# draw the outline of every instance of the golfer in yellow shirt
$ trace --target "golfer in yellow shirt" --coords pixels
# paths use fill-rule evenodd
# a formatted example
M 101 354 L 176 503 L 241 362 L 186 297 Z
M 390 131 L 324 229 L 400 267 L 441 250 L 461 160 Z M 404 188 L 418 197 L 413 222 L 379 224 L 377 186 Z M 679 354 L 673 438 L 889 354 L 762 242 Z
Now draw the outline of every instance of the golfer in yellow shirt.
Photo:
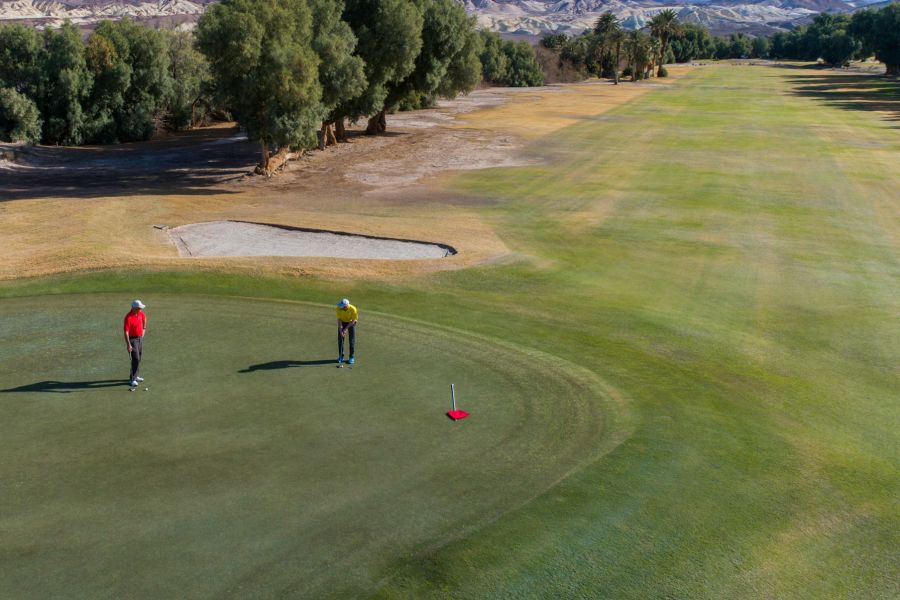
M 354 356 L 355 352 L 355 329 L 358 318 L 358 310 L 345 298 L 340 301 L 337 305 L 336 310 L 338 328 L 338 342 L 339 356 L 336 362 L 341 363 L 344 361 L 344 338 L 349 336 L 349 355 L 348 364 L 354 364 L 355 360 Z

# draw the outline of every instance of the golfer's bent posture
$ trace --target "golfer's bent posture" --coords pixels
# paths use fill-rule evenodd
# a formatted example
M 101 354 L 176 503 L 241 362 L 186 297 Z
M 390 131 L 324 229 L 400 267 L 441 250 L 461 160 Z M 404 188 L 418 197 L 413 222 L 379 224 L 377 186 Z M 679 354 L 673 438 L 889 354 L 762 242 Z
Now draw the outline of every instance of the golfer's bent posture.
M 130 387 L 135 388 L 138 384 L 144 380 L 139 374 L 139 368 L 142 355 L 142 340 L 146 330 L 146 315 L 143 311 L 145 305 L 139 300 L 133 300 L 130 312 L 126 314 L 124 321 L 124 334 L 127 350 L 131 357 L 131 369 L 129 377 Z
M 337 305 L 336 310 L 338 329 L 338 343 L 339 355 L 337 362 L 342 364 L 344 355 L 344 340 L 349 334 L 349 364 L 354 364 L 355 360 L 354 356 L 355 352 L 355 329 L 358 317 L 358 310 L 345 298 L 340 301 Z

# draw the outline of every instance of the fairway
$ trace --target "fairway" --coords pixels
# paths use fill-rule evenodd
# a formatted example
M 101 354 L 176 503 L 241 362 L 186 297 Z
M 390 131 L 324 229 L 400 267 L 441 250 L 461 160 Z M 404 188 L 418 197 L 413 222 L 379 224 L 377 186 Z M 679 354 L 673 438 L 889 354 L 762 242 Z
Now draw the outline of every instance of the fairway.
M 338 215 L 378 235 L 458 243 L 448 232 L 465 221 L 471 239 L 484 239 L 504 251 L 454 268 L 395 271 L 390 263 L 323 270 L 263 270 L 260 262 L 217 262 L 198 267 L 128 257 L 116 268 L 10 281 L 0 285 L 0 481 L 0 588 L 12 597 L 133 598 L 600 598 L 897 599 L 900 576 L 900 320 L 900 85 L 823 70 L 724 63 L 690 70 L 610 110 L 608 106 L 529 142 L 522 166 L 446 174 L 409 189 L 404 199 L 360 192 Z M 171 202 L 195 223 L 194 204 L 224 210 L 252 198 L 254 211 L 333 214 L 332 198 L 284 188 L 269 205 L 258 188 L 184 202 L 151 194 L 114 200 L 155 210 Z M 120 321 L 133 296 L 150 306 L 145 368 L 150 391 L 128 392 Z M 361 310 L 358 365 L 336 370 L 333 302 L 346 295 Z M 104 249 L 95 236 L 116 219 L 98 210 L 66 261 L 53 255 L 42 264 L 95 268 Z M 0 204 L 11 219 L 0 240 L 13 243 L 40 230 L 41 199 Z M 510 103 L 466 118 L 476 133 L 507 122 L 532 132 L 523 103 Z M 470 418 L 457 424 L 446 419 L 451 382 Z M 68 198 L 47 203 L 74 213 L 106 199 Z M 33 263 L 15 252 L 5 260 L 6 274 Z M 534 97 L 538 121 L 555 99 Z
M 7 489 L 0 502 L 4 543 L 4 593 L 15 597 L 68 595 L 74 588 L 81 597 L 121 596 L 190 597 L 202 595 L 253 597 L 252 589 L 302 589 L 315 595 L 354 595 L 374 584 L 387 558 L 411 544 L 434 543 L 486 522 L 511 505 L 520 504 L 594 454 L 604 439 L 604 424 L 595 379 L 555 361 L 386 316 L 362 315 L 357 365 L 336 370 L 333 309 L 293 303 L 213 298 L 152 296 L 144 366 L 146 381 L 135 393 L 124 382 L 128 359 L 119 336 L 121 297 L 80 295 L 0 301 L 0 362 L 6 367 L 0 377 L 0 436 L 6 448 L 0 472 Z M 446 419 L 451 381 L 473 417 L 458 424 Z M 84 572 L 85 560 L 99 568 Z

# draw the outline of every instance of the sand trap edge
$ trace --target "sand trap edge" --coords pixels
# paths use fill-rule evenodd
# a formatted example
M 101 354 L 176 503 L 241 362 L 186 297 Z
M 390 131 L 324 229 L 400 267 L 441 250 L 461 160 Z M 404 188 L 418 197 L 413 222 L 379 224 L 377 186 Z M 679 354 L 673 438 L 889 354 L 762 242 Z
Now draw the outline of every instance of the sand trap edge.
M 292 231 L 297 231 L 311 233 L 326 233 L 335 235 L 376 240 L 393 241 L 429 245 L 436 246 L 448 251 L 450 257 L 459 253 L 454 247 L 443 243 L 420 240 L 390 237 L 377 236 L 366 234 L 360 234 L 333 230 L 308 228 L 278 224 L 228 219 L 227 222 L 240 223 L 267 226 Z
M 404 238 L 389 237 L 325 229 L 312 228 L 262 222 L 231 219 L 222 219 L 211 221 L 204 221 L 174 226 L 154 226 L 154 228 L 163 230 L 178 249 L 182 257 L 195 258 L 210 258 L 214 256 L 200 255 L 195 255 L 190 249 L 187 244 L 175 230 L 185 226 L 221 223 L 229 223 L 253 225 L 306 233 L 317 233 L 378 241 L 386 241 L 433 246 L 444 250 L 448 253 L 441 258 L 457 255 L 459 251 L 454 247 L 444 243 Z M 368 260 L 402 260 L 387 258 L 374 258 Z M 434 260 L 439 257 L 430 257 L 415 260 Z M 308 258 L 298 254 L 297 258 Z M 340 259 L 343 257 L 330 257 Z

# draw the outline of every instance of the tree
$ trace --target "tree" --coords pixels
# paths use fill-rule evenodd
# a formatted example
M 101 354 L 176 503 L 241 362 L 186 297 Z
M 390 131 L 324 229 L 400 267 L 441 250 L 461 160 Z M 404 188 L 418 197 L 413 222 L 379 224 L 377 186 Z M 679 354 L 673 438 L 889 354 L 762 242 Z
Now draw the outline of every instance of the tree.
M 756 36 L 751 42 L 751 57 L 762 59 L 767 58 L 769 54 L 769 42 L 768 38 L 761 36 Z
M 619 18 L 609 11 L 606 11 L 600 15 L 596 21 L 594 27 L 594 32 L 598 34 L 604 35 L 620 29 Z
M 415 69 L 417 57 L 422 47 L 422 33 L 423 15 L 419 8 L 409 0 L 347 0 L 343 15 L 344 20 L 350 25 L 358 40 L 356 54 L 364 60 L 367 85 L 362 93 L 341 103 L 334 112 L 338 119 L 348 118 L 354 122 L 360 118 L 374 115 L 367 132 L 376 134 L 384 123 L 385 103 L 389 87 L 403 80 Z
M 729 58 L 731 54 L 731 46 L 727 38 L 719 37 L 714 38 L 714 58 L 720 60 Z
M 480 78 L 480 66 L 477 62 L 477 55 L 470 51 L 476 48 L 474 39 L 477 35 L 474 29 L 474 19 L 468 17 L 463 6 L 454 0 L 415 0 L 423 17 L 421 35 L 422 45 L 411 72 L 401 80 L 389 83 L 383 109 L 369 121 L 368 133 L 379 133 L 386 130 L 385 109 L 394 109 L 402 100 L 416 107 L 431 105 L 438 95 L 453 97 L 460 92 L 467 92 L 474 88 Z
M 482 42 L 482 48 L 479 58 L 482 65 L 482 74 L 485 81 L 497 84 L 505 84 L 507 76 L 508 64 L 508 58 L 506 54 L 503 50 L 503 39 L 495 32 L 484 30 L 479 32 Z
M 728 58 L 746 58 L 750 56 L 751 52 L 751 39 L 744 33 L 740 32 L 740 33 L 733 34 L 729 37 L 728 52 Z
M 41 87 L 42 71 L 41 67 L 44 60 L 44 49 L 40 35 L 32 28 L 16 24 L 0 27 L 0 87 L 8 87 L 31 98 L 37 98 Z
M 36 143 L 40 140 L 41 130 L 40 112 L 34 102 L 11 87 L 0 87 L 0 141 L 11 142 L 23 142 L 31 144 Z
M 621 28 L 617 28 L 606 34 L 606 42 L 611 50 L 611 54 L 613 58 L 613 72 L 614 84 L 617 85 L 619 81 L 619 69 L 621 61 L 622 48 L 625 43 L 627 38 L 625 33 Z
M 606 11 L 599 16 L 595 23 L 593 31 L 593 45 L 596 50 L 597 54 L 596 58 L 600 65 L 599 76 L 607 76 L 611 73 L 616 81 L 617 79 L 618 65 L 613 64 L 612 50 L 613 46 L 609 37 L 614 33 L 621 30 L 619 20 L 611 11 Z
M 682 23 L 679 32 L 670 39 L 670 49 L 676 62 L 683 63 L 702 58 L 710 58 L 714 55 L 715 47 L 714 42 L 710 35 L 709 30 L 702 26 L 692 23 Z
M 41 113 L 43 124 L 43 138 L 46 143 L 76 145 L 84 141 L 88 133 L 88 123 L 82 105 L 89 93 L 92 83 L 92 78 L 85 61 L 85 49 L 79 32 L 68 20 L 59 30 L 45 30 L 43 36 L 44 51 L 41 62 L 42 84 L 36 103 Z
M 859 43 L 844 30 L 838 30 L 824 37 L 820 42 L 820 50 L 821 58 L 828 64 L 832 66 L 848 66 L 851 59 L 859 49 Z
M 208 93 L 212 83 L 207 60 L 195 47 L 193 33 L 165 30 L 162 32 L 168 53 L 168 73 L 171 83 L 166 101 L 167 125 L 170 129 L 177 130 L 196 126 L 199 117 L 198 112 L 209 108 Z
M 569 64 L 583 77 L 588 73 L 598 73 L 597 62 L 601 65 L 600 72 L 604 62 L 609 62 L 605 51 L 599 41 L 600 37 L 595 34 L 587 34 L 587 35 L 569 38 L 560 51 L 560 60 Z M 594 42 L 595 37 L 599 42 Z
M 120 21 L 102 21 L 87 42 L 87 64 L 95 81 L 90 95 L 91 137 L 95 142 L 110 143 L 149 139 L 156 129 L 158 117 L 163 113 L 172 94 L 173 82 L 169 72 L 170 56 L 166 41 L 161 32 L 139 24 L 126 18 Z
M 624 42 L 624 50 L 632 76 L 632 81 L 637 81 L 644 78 L 647 68 L 651 61 L 650 51 L 650 41 L 647 35 L 637 30 L 629 31 Z
M 319 138 L 319 146 L 323 149 L 330 143 L 336 143 L 339 136 L 344 142 L 343 116 L 338 114 L 338 108 L 343 100 L 356 97 L 365 91 L 366 85 L 365 64 L 362 58 L 354 53 L 357 45 L 357 39 L 348 23 L 341 19 L 345 7 L 341 0 L 309 0 L 313 18 L 313 41 L 312 46 L 319 58 L 319 81 L 322 91 L 322 113 L 324 117 Z M 338 120 L 336 136 L 333 128 Z
M 274 167 L 270 162 L 270 148 L 275 144 L 284 155 L 291 146 L 313 147 L 316 143 L 315 134 L 322 119 L 321 88 L 318 77 L 319 58 L 312 47 L 312 18 L 307 0 L 224 0 L 208 9 L 197 25 L 197 46 L 207 58 L 215 83 L 215 90 L 234 114 L 239 124 L 246 129 L 249 139 L 261 145 L 260 171 L 269 175 Z
M 533 47 L 524 42 L 519 43 L 503 40 L 496 32 L 480 31 L 482 43 L 480 57 L 484 79 L 497 85 L 516 87 L 538 86 L 544 84 L 544 74 L 539 64 Z
M 769 56 L 776 60 L 787 58 L 792 55 L 789 52 L 789 33 L 785 32 L 777 32 L 772 35 L 769 41 Z
M 650 28 L 652 36 L 659 40 L 659 67 L 658 76 L 663 76 L 664 70 L 663 65 L 670 38 L 678 33 L 679 29 L 679 25 L 676 12 L 671 9 L 665 9 L 653 17 L 650 21 Z
M 111 143 L 117 140 L 117 129 L 116 116 L 124 105 L 124 94 L 131 81 L 131 69 L 114 45 L 107 37 L 100 35 L 92 35 L 88 41 L 86 51 L 86 64 L 93 77 L 93 84 L 87 104 L 90 115 L 90 137 L 96 141 Z
M 547 49 L 558 50 L 562 48 L 569 40 L 569 36 L 564 33 L 560 33 L 556 34 L 547 34 L 542 37 L 540 44 Z
M 482 66 L 479 58 L 482 50 L 482 40 L 475 28 L 475 17 L 468 17 L 469 27 L 465 30 L 463 46 L 454 55 L 447 68 L 447 72 L 437 89 L 437 94 L 444 98 L 454 98 L 460 93 L 466 94 L 474 89 L 481 81 Z
M 847 30 L 849 34 L 859 41 L 862 52 L 867 56 L 874 54 L 877 59 L 886 64 L 886 76 L 900 76 L 900 3 L 893 3 L 877 11 L 869 9 L 855 13 Z
M 850 16 L 841 14 L 821 13 L 814 17 L 812 23 L 806 28 L 803 38 L 804 53 L 810 58 L 821 58 L 828 64 L 832 66 L 844 66 L 860 48 L 860 43 L 847 33 L 847 29 L 851 21 Z
M 525 41 L 514 42 L 505 40 L 503 48 L 508 60 L 507 86 L 515 87 L 524 87 L 541 86 L 544 82 L 544 75 L 536 59 L 534 48 Z

